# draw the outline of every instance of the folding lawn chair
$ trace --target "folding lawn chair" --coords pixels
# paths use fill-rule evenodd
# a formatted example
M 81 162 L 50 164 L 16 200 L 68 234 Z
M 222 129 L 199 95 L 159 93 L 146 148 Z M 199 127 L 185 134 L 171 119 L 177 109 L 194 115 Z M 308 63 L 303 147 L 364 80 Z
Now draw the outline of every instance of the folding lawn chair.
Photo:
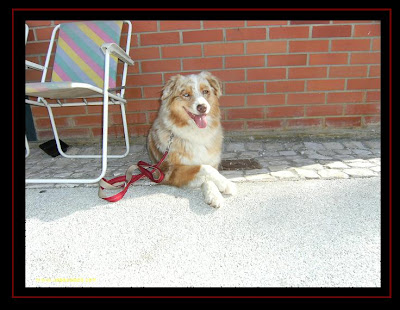
M 36 100 L 26 99 L 26 103 L 47 108 L 58 151 L 63 156 L 69 158 L 101 158 L 102 168 L 100 175 L 96 178 L 90 179 L 26 179 L 26 183 L 96 183 L 103 178 L 106 172 L 108 158 L 124 158 L 129 152 L 129 140 L 125 109 L 126 99 L 124 99 L 126 77 L 128 64 L 133 66 L 134 62 L 129 55 L 132 26 L 130 21 L 85 21 L 61 24 L 54 28 L 49 46 L 42 76 L 40 83 L 26 83 L 26 96 L 38 98 Z M 102 146 L 101 155 L 67 155 L 62 149 L 53 115 L 52 108 L 61 107 L 81 106 L 82 105 L 103 105 L 102 138 Z M 108 104 L 120 104 L 126 149 L 125 153 L 121 155 L 107 155 L 108 137 Z M 53 47 L 57 33 L 59 31 L 52 73 L 51 81 L 46 83 L 46 78 Z M 128 24 L 128 30 L 125 51 L 119 46 L 123 23 Z M 117 69 L 118 59 L 124 62 L 121 84 L 117 86 Z M 56 103 L 47 101 L 47 99 L 55 99 Z M 99 98 L 93 102 L 92 98 Z M 81 99 L 78 103 L 77 98 Z

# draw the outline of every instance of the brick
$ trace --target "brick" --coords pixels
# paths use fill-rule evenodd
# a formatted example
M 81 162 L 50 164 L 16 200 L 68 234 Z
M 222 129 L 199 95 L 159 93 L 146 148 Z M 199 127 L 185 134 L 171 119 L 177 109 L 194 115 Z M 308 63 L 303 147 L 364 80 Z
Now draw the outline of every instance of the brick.
M 38 129 L 46 129 L 51 128 L 51 125 L 50 120 L 47 116 L 46 118 L 40 118 L 35 120 L 35 128 Z M 69 126 L 69 118 L 67 117 L 58 117 L 54 119 L 56 120 L 55 121 L 58 129 L 60 127 L 65 127 Z
M 54 29 L 54 27 L 49 27 L 51 28 L 41 28 L 35 29 L 36 36 L 37 40 L 48 40 L 50 41 L 52 33 Z M 34 33 L 32 32 L 30 31 L 30 33 Z
M 370 39 L 348 39 L 346 40 L 332 40 L 331 47 L 331 51 L 369 51 L 370 49 Z
M 364 119 L 364 121 L 366 125 L 372 124 L 376 125 L 374 124 L 379 124 L 381 120 L 380 116 L 367 116 L 363 117 Z
M 140 37 L 140 41 L 141 45 L 152 45 L 171 44 L 175 44 L 180 43 L 179 33 L 177 32 L 164 32 L 162 33 L 141 34 Z
M 312 37 L 314 38 L 329 37 L 347 37 L 351 36 L 351 25 L 330 25 L 328 26 L 313 26 L 312 33 Z
M 367 52 L 365 53 L 352 53 L 350 63 L 353 64 L 380 64 L 381 53 L 379 52 L 373 52 L 369 53 Z
M 228 57 L 228 55 L 225 59 L 225 67 L 228 68 L 238 68 L 259 67 L 263 67 L 265 64 L 265 56 L 236 56 Z
M 309 27 L 307 26 L 298 26 L 293 27 L 287 27 L 269 28 L 269 39 L 282 39 L 301 38 L 308 38 L 309 36 Z
M 221 124 L 224 129 L 224 130 L 229 131 L 240 131 L 244 130 L 244 121 L 221 121 Z
M 248 69 L 247 72 L 247 80 L 268 80 L 281 79 L 285 79 L 286 77 L 286 68 L 263 68 L 261 69 Z
M 90 132 L 89 128 L 60 128 L 58 131 L 59 135 L 62 137 L 80 137 L 78 138 L 86 137 L 90 138 Z M 51 137 L 53 137 L 52 135 Z
M 147 74 L 133 75 L 129 76 L 129 81 L 131 85 L 141 86 L 142 85 L 155 85 L 162 84 L 162 75 L 161 73 L 158 73 L 154 74 Z
M 325 102 L 325 93 L 307 93 L 301 94 L 295 93 L 297 94 L 289 94 L 288 93 L 287 104 L 303 104 L 301 105 L 308 104 L 324 104 Z
M 247 22 L 247 26 L 272 26 L 283 25 L 287 25 L 288 23 L 288 21 L 284 20 L 248 20 Z
M 226 83 L 225 88 L 225 93 L 228 94 L 245 94 L 260 93 L 264 93 L 264 83 L 262 82 L 249 82 L 245 83 L 242 82 L 238 83 Z
M 205 20 L 204 22 L 203 20 L 203 25 L 204 29 L 215 28 L 227 28 L 238 27 L 242 27 L 246 24 L 245 23 L 244 21 L 226 20 L 219 20 L 221 21 L 215 20 Z
M 361 125 L 361 117 L 334 117 L 330 118 L 326 118 L 325 121 L 325 125 L 328 127 L 360 127 Z
M 342 115 L 343 113 L 343 106 L 341 105 L 319 105 L 317 106 L 312 106 L 306 107 L 306 116 L 323 116 Z
M 249 95 L 247 99 L 247 104 L 250 106 L 258 106 L 277 105 L 281 105 L 285 104 L 285 95 L 283 94 L 268 94 L 266 95 Z
M 380 91 L 368 91 L 366 95 L 366 102 L 380 101 Z
M 362 102 L 363 100 L 363 93 L 361 92 L 335 92 L 333 93 L 328 93 L 327 98 L 327 103 L 343 103 Z
M 296 68 L 289 68 L 289 73 L 288 75 L 289 79 L 310 78 L 322 78 L 327 77 L 327 67 L 298 67 Z
M 330 69 L 329 73 L 329 77 L 365 77 L 367 76 L 368 68 L 367 66 L 332 66 Z
M 52 21 L 48 20 L 27 20 L 26 23 L 30 28 L 38 27 L 43 26 L 50 26 L 52 25 Z
M 375 114 L 380 114 L 380 104 L 350 104 L 352 105 L 347 105 L 345 109 L 345 114 L 348 115 L 356 115 Z
M 128 127 L 129 133 L 135 136 L 147 136 L 151 126 L 150 125 L 138 124 L 140 125 L 136 125 L 130 126 Z
M 153 32 L 157 31 L 157 21 L 152 21 L 142 20 L 144 21 L 134 20 L 136 21 L 132 21 L 132 28 L 134 33 L 143 32 Z
M 147 99 L 143 100 L 129 100 L 127 105 L 126 106 L 126 111 L 129 112 L 149 111 L 156 111 L 159 109 L 160 105 L 160 101 L 157 99 Z
M 228 119 L 236 120 L 237 119 L 246 119 L 263 118 L 264 116 L 264 109 L 262 108 L 244 108 L 242 109 L 229 109 L 227 112 Z
M 380 65 L 376 65 L 376 66 L 371 65 L 370 67 L 370 71 L 368 76 L 371 77 L 380 77 L 381 75 L 381 69 Z
M 204 56 L 210 56 L 229 55 L 234 55 L 243 54 L 244 52 L 244 43 L 220 43 L 218 44 L 204 44 Z
M 130 124 L 136 124 L 145 123 L 147 122 L 145 113 L 127 113 L 126 117 L 127 119 L 127 123 Z M 114 123 L 118 124 L 122 123 L 122 121 L 121 114 L 114 114 L 113 117 Z
M 267 65 L 270 66 L 295 66 L 306 65 L 307 59 L 307 55 L 305 54 L 296 54 L 292 55 L 268 55 L 267 58 Z
M 49 42 L 27 42 L 26 47 L 26 55 L 27 55 L 46 54 L 49 46 Z
M 295 80 L 291 81 L 287 81 L 271 82 L 267 82 L 267 91 L 268 93 L 281 92 L 303 92 L 304 90 L 304 86 L 305 82 L 303 81 Z
M 248 129 L 261 130 L 271 128 L 279 128 L 283 127 L 283 121 L 281 120 L 260 120 L 250 121 L 251 120 L 247 121 L 247 125 Z
M 227 29 L 226 32 L 226 40 L 230 41 L 235 40 L 265 40 L 266 38 L 266 29 L 264 28 L 237 28 L 233 29 Z
M 172 30 L 177 30 L 196 29 L 200 29 L 201 25 L 201 21 L 191 20 L 163 20 L 165 21 L 160 21 L 160 29 L 161 31 Z
M 221 80 L 224 81 L 241 81 L 245 80 L 245 70 L 243 69 L 234 69 L 232 70 L 226 69 L 222 70 L 213 70 L 209 72 L 211 72 Z
M 343 90 L 345 86 L 345 80 L 343 79 L 329 79 L 325 80 L 309 80 L 307 83 L 307 91 L 318 91 L 325 90 L 323 91 L 330 90 Z
M 354 28 L 354 37 L 363 37 L 376 36 L 380 36 L 381 32 L 380 28 L 380 24 L 372 24 L 368 25 L 355 25 Z
M 187 59 L 183 59 L 183 70 L 196 70 L 217 69 L 222 69 L 223 65 L 221 57 L 215 57 L 211 58 L 201 58 Z
M 290 106 L 286 107 L 269 107 L 267 111 L 267 117 L 275 118 L 290 117 L 297 117 L 304 116 L 304 107 L 300 106 Z
M 143 87 L 143 98 L 161 98 L 162 86 L 150 86 L 148 87 Z
M 360 79 L 349 79 L 347 85 L 347 89 L 349 90 L 362 89 L 380 89 L 380 78 L 364 78 Z
M 289 52 L 293 53 L 302 52 L 327 52 L 329 49 L 329 40 L 298 40 L 294 41 L 289 41 Z
M 281 53 L 285 53 L 287 50 L 287 43 L 284 41 L 264 41 L 262 42 L 248 42 L 247 44 L 246 53 L 249 54 L 262 54 Z
M 320 118 L 302 118 L 300 119 L 291 119 L 287 120 L 287 123 L 288 127 L 307 127 L 316 126 L 321 127 L 323 122 L 324 121 Z
M 141 62 L 141 66 L 142 72 L 149 72 L 176 71 L 180 71 L 181 69 L 180 60 L 178 59 L 172 59 L 170 60 L 161 60 L 147 61 L 143 61 Z
M 162 47 L 161 49 L 163 58 L 176 58 L 191 57 L 202 56 L 201 45 L 180 45 L 178 46 L 170 46 Z
M 381 49 L 381 39 L 379 38 L 375 38 L 373 39 L 372 40 L 372 51 L 380 51 Z
M 196 42 L 194 43 L 203 42 L 218 41 L 222 41 L 223 39 L 223 34 L 222 30 L 203 30 L 199 31 L 186 31 L 182 33 L 183 39 L 183 43 L 191 43 Z
M 159 59 L 160 57 L 159 48 L 157 47 L 148 47 L 146 48 L 132 48 L 130 51 L 130 56 L 131 56 L 133 60 L 153 59 Z
M 347 64 L 348 60 L 348 53 L 323 53 L 321 54 L 310 54 L 310 58 L 309 63 L 311 65 L 330 65 Z
M 141 98 L 141 89 L 138 87 L 127 87 L 125 91 L 125 97 L 126 99 Z
M 244 96 L 240 96 L 234 95 L 236 96 L 222 96 L 219 101 L 221 107 L 231 107 L 244 106 L 245 102 L 245 98 Z
M 290 24 L 292 25 L 296 25 L 313 24 L 328 24 L 331 22 L 328 20 L 293 20 L 295 21 L 290 21 Z
M 101 125 L 102 123 L 102 116 L 100 115 L 86 115 L 84 116 L 75 116 L 74 119 L 75 126 L 96 125 Z

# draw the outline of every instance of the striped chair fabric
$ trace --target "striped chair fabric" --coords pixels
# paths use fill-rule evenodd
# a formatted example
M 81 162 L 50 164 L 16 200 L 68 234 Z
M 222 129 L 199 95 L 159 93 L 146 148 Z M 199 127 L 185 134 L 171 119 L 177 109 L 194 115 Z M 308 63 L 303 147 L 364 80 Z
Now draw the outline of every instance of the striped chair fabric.
M 123 21 L 88 21 L 86 22 L 77 22 L 61 24 L 59 32 L 58 41 L 52 76 L 52 82 L 70 81 L 87 83 L 103 89 L 104 69 L 104 60 L 105 56 L 100 47 L 105 43 L 115 43 L 119 45 Z M 110 56 L 110 72 L 109 87 L 112 88 L 116 87 L 117 66 L 118 59 L 114 56 Z

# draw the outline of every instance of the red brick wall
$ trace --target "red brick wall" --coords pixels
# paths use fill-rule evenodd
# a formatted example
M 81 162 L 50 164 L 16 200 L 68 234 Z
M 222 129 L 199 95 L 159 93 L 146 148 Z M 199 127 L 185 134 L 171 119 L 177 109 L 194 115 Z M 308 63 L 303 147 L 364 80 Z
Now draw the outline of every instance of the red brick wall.
M 356 127 L 362 127 L 380 123 L 380 23 L 376 21 L 267 21 L 243 21 L 202 21 L 193 20 L 189 21 L 132 21 L 133 30 L 130 56 L 136 61 L 135 66 L 129 68 L 126 95 L 130 136 L 146 135 L 157 113 L 162 86 L 172 75 L 196 73 L 206 69 L 223 80 L 224 91 L 221 99 L 222 121 L 225 131 L 239 131 L 243 132 L 268 131 L 274 129 Z M 87 138 L 100 135 L 101 107 L 60 108 L 55 110 L 56 120 L 60 127 L 60 135 Z M 27 59 L 43 64 L 52 28 L 61 21 L 26 21 L 31 29 L 26 48 Z M 52 138 L 46 108 L 32 107 L 38 139 Z M 111 107 L 110 134 L 119 137 L 122 132 L 121 118 L 116 107 Z M 26 70 L 27 81 L 38 81 L 41 73 L 31 70 Z

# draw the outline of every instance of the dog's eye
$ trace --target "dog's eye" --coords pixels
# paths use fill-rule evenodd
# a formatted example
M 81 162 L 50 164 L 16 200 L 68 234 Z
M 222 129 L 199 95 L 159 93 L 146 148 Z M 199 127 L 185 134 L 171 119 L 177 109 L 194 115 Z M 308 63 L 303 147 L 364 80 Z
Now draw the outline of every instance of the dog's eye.
M 190 96 L 190 94 L 186 93 L 185 92 L 182 96 L 186 98 L 189 98 Z
M 204 95 L 208 95 L 209 93 L 209 91 L 205 89 L 205 90 L 202 91 L 203 96 Z

